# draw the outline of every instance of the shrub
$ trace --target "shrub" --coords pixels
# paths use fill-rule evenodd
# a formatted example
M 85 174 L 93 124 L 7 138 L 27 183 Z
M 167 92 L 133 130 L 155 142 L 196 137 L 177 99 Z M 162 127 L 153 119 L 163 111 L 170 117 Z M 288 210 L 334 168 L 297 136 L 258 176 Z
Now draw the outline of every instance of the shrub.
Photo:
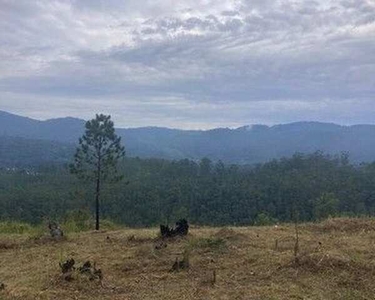
M 263 226 L 272 225 L 278 222 L 277 221 L 277 220 L 269 216 L 268 214 L 264 213 L 259 213 L 256 218 L 254 222 L 254 225 L 259 226 Z
M 71 211 L 67 212 L 65 216 L 61 225 L 62 229 L 66 232 L 76 232 L 87 231 L 93 229 L 93 227 L 94 221 L 89 211 L 85 210 L 78 210 L 74 211 Z

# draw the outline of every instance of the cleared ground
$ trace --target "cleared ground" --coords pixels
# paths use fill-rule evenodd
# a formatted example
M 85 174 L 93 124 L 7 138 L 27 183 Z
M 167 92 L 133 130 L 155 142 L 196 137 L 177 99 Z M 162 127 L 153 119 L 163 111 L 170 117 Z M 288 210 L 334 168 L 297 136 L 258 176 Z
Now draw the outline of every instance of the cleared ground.
M 299 247 L 298 262 L 295 261 L 294 253 L 295 243 L 295 229 L 293 225 L 284 225 L 265 227 L 219 228 L 199 228 L 193 226 L 188 237 L 166 241 L 166 245 L 157 239 L 158 229 L 126 229 L 113 231 L 87 232 L 68 235 L 66 240 L 57 242 L 44 238 L 32 238 L 25 235 L 0 235 L 0 282 L 5 283 L 5 289 L 0 292 L 0 299 L 219 299 L 375 299 L 375 221 L 368 219 L 331 219 L 319 224 L 305 224 L 299 226 Z M 88 260 L 93 261 L 103 271 L 104 279 L 91 281 L 84 275 L 74 274 L 74 281 L 68 282 L 62 279 L 59 263 L 69 258 L 74 258 L 79 265 Z M 190 269 L 175 272 L 170 271 L 177 257 L 180 262 L 184 258 L 189 257 Z

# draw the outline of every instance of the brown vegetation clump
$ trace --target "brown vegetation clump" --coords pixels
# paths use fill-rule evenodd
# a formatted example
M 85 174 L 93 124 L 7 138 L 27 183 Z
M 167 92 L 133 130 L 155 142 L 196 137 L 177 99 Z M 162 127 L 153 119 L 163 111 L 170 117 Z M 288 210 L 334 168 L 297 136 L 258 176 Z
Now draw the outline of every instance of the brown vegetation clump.
M 68 239 L 64 236 L 57 239 L 48 235 L 42 235 L 40 236 L 32 237 L 28 242 L 29 246 L 31 247 L 34 245 L 32 244 L 41 245 L 50 243 L 53 244 L 58 244 L 63 242 L 67 240 Z
M 358 234 L 363 233 L 367 233 L 375 231 L 375 219 L 367 218 L 331 218 L 318 223 L 312 224 L 308 224 L 304 226 L 307 229 L 322 232 L 322 233 L 327 232 L 334 232 L 353 233 Z
M 245 238 L 246 236 L 238 232 L 233 229 L 225 227 L 226 228 L 222 228 L 215 233 L 214 236 L 214 237 L 223 239 L 231 241 L 239 240 Z
M 339 272 L 346 271 L 350 272 L 351 271 L 357 272 L 360 271 L 361 273 L 372 272 L 374 267 L 370 265 L 361 263 L 354 261 L 349 258 L 342 255 L 322 254 L 324 255 L 313 253 L 312 254 L 301 256 L 297 267 L 307 270 L 311 272 L 318 272 L 335 271 Z
M 5 240 L 4 241 L 0 241 L 0 250 L 6 250 L 15 249 L 19 247 L 19 244 L 11 241 Z

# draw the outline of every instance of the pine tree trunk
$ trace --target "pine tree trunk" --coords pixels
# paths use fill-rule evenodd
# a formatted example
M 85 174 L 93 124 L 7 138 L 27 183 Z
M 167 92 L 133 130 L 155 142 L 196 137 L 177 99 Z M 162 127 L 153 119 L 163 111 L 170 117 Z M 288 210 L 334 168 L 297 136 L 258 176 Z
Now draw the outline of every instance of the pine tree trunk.
M 99 160 L 98 167 L 97 177 L 96 188 L 96 225 L 95 229 L 98 230 L 100 229 L 100 192 L 100 188 L 101 170 L 101 165 Z
M 99 223 L 100 216 L 99 214 L 100 210 L 99 206 L 100 188 L 100 176 L 98 175 L 96 186 L 96 226 L 96 230 L 99 230 L 100 226 L 100 221 Z

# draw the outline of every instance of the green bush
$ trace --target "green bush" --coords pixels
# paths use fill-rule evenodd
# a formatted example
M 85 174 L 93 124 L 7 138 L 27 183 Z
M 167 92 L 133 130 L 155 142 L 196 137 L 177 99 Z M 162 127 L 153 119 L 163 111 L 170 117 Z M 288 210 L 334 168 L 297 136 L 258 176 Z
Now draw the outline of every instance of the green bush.
M 93 217 L 90 212 L 91 211 L 85 210 L 77 210 L 75 211 L 69 211 L 65 216 L 61 225 L 62 230 L 67 233 L 72 232 L 79 232 L 93 230 L 95 227 L 95 221 Z M 118 229 L 121 227 L 108 219 L 101 219 L 100 221 L 101 229 L 106 230 L 113 230 Z
M 123 228 L 121 225 L 117 224 L 112 221 L 108 219 L 102 219 L 100 222 L 101 229 L 104 230 L 115 230 Z
M 323 193 L 314 201 L 313 214 L 315 219 L 317 220 L 321 220 L 326 219 L 329 217 L 334 217 L 338 214 L 339 201 L 336 197 L 334 193 Z
M 275 224 L 277 221 L 277 220 L 271 217 L 267 214 L 262 212 L 258 214 L 254 222 L 254 225 L 259 226 L 266 226 Z
M 85 210 L 74 210 L 76 211 L 71 211 L 67 212 L 61 224 L 61 227 L 64 232 L 78 232 L 92 230 L 94 227 L 94 220 L 91 215 L 89 211 Z

